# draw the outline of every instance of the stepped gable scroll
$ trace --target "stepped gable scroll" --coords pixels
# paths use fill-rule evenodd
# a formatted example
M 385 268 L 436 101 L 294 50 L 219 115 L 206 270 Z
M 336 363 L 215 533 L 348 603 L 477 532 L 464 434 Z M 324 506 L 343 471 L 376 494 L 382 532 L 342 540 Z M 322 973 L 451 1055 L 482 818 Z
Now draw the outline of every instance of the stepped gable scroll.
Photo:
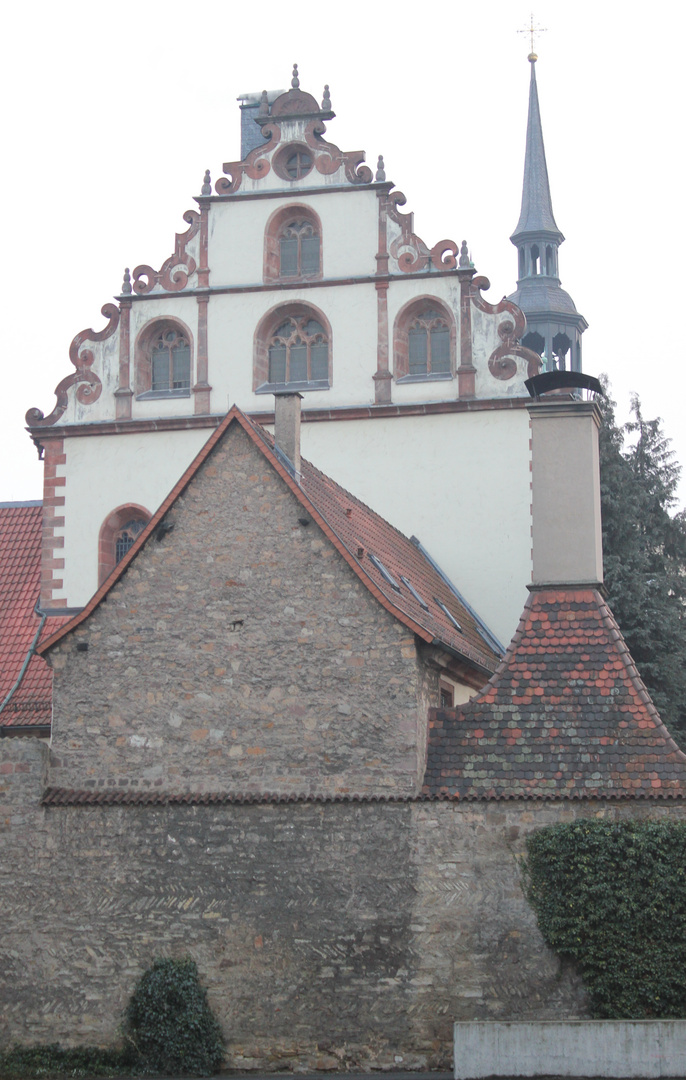
M 532 591 L 516 633 L 500 667 L 481 693 L 467 704 L 454 710 L 430 710 L 428 755 L 423 794 L 472 799 L 543 798 L 682 798 L 686 793 L 686 758 L 663 724 L 638 673 L 612 613 L 596 588 L 556 587 Z

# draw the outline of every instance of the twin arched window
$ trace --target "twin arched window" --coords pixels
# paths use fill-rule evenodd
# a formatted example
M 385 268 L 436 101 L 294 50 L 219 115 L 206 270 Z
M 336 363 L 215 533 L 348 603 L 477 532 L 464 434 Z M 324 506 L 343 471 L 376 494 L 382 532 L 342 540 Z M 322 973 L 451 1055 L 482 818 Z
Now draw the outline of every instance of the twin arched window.
M 266 226 L 264 253 L 264 281 L 297 280 L 317 280 L 321 278 L 322 250 L 322 230 L 320 218 L 310 207 L 302 205 L 290 205 L 282 207 L 273 214 Z
M 318 274 L 320 267 L 320 238 L 312 221 L 306 220 L 294 220 L 285 225 L 281 230 L 279 238 L 279 276 L 283 278 L 311 276 Z
M 158 392 L 162 391 L 190 389 L 190 364 L 191 358 L 190 343 L 185 335 L 176 327 L 163 328 L 156 334 L 152 347 L 152 390 Z
M 455 354 L 456 332 L 453 314 L 436 298 L 427 297 L 412 302 L 400 311 L 396 319 L 394 337 L 394 374 L 397 381 L 417 381 L 427 379 L 449 379 L 455 375 Z
M 139 399 L 190 396 L 192 372 L 192 342 L 190 331 L 178 319 L 154 320 L 142 329 L 135 346 L 136 394 Z

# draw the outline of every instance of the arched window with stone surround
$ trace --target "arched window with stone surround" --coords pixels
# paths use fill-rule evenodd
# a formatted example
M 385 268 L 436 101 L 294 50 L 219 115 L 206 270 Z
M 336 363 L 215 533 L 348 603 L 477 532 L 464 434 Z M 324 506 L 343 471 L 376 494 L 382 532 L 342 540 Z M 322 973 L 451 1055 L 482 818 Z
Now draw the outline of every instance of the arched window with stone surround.
M 456 365 L 455 359 L 456 331 L 453 313 L 437 298 L 424 297 L 407 304 L 396 317 L 394 337 L 394 374 L 396 381 L 415 381 L 454 378 Z
M 134 504 L 128 504 L 118 508 L 108 515 L 101 527 L 99 537 L 98 566 L 98 585 L 102 584 L 115 567 L 128 552 L 149 521 L 151 516 L 147 508 Z
M 298 303 L 280 306 L 268 315 L 258 327 L 255 338 L 254 388 L 257 393 L 267 393 L 286 388 L 301 391 L 328 389 L 331 384 L 331 329 L 323 313 L 310 304 Z
M 189 397 L 191 393 L 192 377 L 192 340 L 190 331 L 179 319 L 164 318 L 156 320 L 146 325 L 138 336 L 135 347 L 135 374 L 136 396 L 140 399 L 176 397 Z
M 270 217 L 265 231 L 264 280 L 319 280 L 322 275 L 322 228 L 318 215 L 308 206 L 296 204 L 280 208 Z

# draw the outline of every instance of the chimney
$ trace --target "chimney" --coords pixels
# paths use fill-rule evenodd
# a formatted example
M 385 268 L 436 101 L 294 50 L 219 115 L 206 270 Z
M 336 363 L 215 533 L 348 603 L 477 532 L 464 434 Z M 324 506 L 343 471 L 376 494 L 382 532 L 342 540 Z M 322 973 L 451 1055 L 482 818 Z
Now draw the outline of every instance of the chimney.
M 300 472 L 301 461 L 300 452 L 300 428 L 302 395 L 297 392 L 288 392 L 275 393 L 275 428 L 274 433 L 276 446 L 292 465 L 298 479 Z
M 598 433 L 601 414 L 594 402 L 542 398 L 528 406 L 530 416 L 532 445 L 532 527 L 533 585 L 600 585 L 603 577 Z
M 260 108 L 262 97 L 262 92 L 241 94 L 237 99 L 240 103 L 241 117 L 241 160 L 244 160 L 252 149 L 264 145 L 268 140 L 263 137 L 261 131 L 261 124 L 270 120 L 268 115 L 263 117 L 260 113 Z M 267 102 L 269 106 L 286 91 L 283 90 L 267 91 Z

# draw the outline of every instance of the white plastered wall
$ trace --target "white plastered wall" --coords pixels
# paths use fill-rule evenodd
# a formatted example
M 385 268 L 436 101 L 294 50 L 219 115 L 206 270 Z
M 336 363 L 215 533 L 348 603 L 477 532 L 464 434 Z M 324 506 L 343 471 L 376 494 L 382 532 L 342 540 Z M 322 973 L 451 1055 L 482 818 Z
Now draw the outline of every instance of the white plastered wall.
M 406 534 L 415 535 L 505 646 L 517 627 L 526 598 L 532 568 L 531 513 L 530 430 L 527 409 L 518 409 L 359 421 L 304 423 L 301 429 L 302 454 Z
M 65 569 L 63 575 L 64 589 L 53 601 L 75 607 L 84 606 L 98 587 L 98 542 L 100 529 L 107 516 L 119 506 L 133 504 L 145 507 L 152 515 L 212 433 L 206 429 L 159 433 L 64 438 L 66 464 L 64 548 Z
M 225 202 L 211 204 L 209 219 L 209 262 L 212 287 L 255 285 L 263 283 L 263 259 L 265 231 L 270 217 L 283 206 L 303 205 L 311 207 L 320 218 L 322 227 L 322 272 L 326 278 L 342 278 L 375 274 L 377 269 L 375 257 L 378 249 L 378 201 L 375 189 L 354 188 L 345 191 L 310 194 L 299 185 L 291 197 L 260 199 L 244 199 L 240 196 Z

